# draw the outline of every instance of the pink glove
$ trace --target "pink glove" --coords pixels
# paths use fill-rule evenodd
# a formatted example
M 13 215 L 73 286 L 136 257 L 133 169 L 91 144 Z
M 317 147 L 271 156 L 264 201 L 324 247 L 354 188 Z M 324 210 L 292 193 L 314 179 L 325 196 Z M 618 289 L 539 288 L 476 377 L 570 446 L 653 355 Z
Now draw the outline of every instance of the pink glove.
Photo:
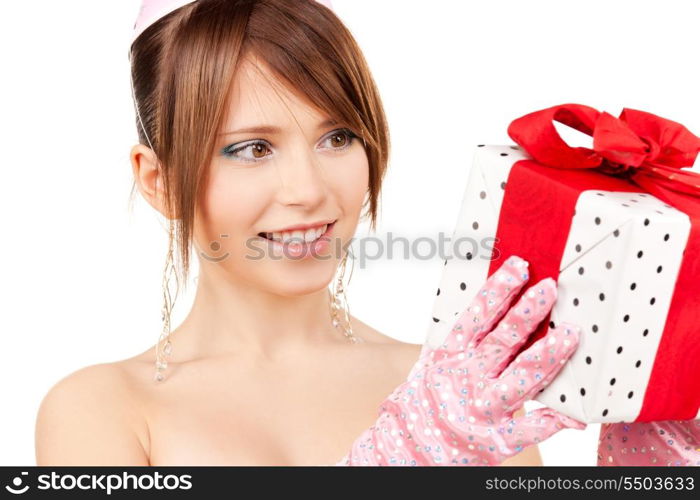
M 426 342 L 406 382 L 397 387 L 380 405 L 378 420 L 354 442 L 348 454 L 334 465 L 495 465 L 564 428 L 584 429 L 586 425 L 548 408 L 542 408 L 513 419 L 513 413 L 553 380 L 578 346 L 580 328 L 563 322 L 513 359 L 514 355 L 549 312 L 556 298 L 556 283 L 549 277 L 527 290 L 513 308 L 507 309 L 528 280 L 528 262 L 513 255 L 491 276 L 459 318 L 441 346 L 433 351 Z M 504 318 L 494 327 L 506 310 Z
M 601 425 L 598 446 L 597 466 L 700 466 L 700 420 L 673 420 L 667 421 L 620 423 L 605 423 Z

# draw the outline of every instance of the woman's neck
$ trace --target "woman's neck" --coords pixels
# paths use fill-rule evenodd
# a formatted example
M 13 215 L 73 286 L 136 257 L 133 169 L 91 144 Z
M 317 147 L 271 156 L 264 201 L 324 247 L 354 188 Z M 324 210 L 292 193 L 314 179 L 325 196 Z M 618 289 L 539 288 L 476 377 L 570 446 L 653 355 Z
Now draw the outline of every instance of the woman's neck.
M 228 354 L 243 355 L 261 360 L 272 361 L 313 344 L 346 342 L 341 333 L 332 326 L 329 308 L 329 290 L 325 287 L 313 293 L 290 296 L 277 295 L 241 282 L 234 282 L 212 272 L 201 272 L 198 279 L 196 293 L 191 310 L 183 322 L 170 334 L 173 345 L 173 361 L 184 361 Z

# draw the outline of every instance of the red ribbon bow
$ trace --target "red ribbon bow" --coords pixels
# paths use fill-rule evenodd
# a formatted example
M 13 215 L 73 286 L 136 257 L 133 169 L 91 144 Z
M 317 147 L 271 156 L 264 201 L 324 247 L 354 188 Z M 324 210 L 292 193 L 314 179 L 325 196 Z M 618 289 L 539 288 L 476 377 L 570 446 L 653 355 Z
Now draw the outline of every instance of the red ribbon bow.
M 530 113 L 514 120 L 508 128 L 508 135 L 529 153 L 532 158 L 543 165 L 559 168 L 595 168 L 607 173 L 625 177 L 658 198 L 680 209 L 692 202 L 684 195 L 700 198 L 700 174 L 680 170 L 693 165 L 700 149 L 700 139 L 679 123 L 642 111 L 624 108 L 619 118 L 581 104 L 563 104 Z M 571 148 L 559 135 L 553 124 L 553 119 L 593 137 L 593 149 L 582 147 Z

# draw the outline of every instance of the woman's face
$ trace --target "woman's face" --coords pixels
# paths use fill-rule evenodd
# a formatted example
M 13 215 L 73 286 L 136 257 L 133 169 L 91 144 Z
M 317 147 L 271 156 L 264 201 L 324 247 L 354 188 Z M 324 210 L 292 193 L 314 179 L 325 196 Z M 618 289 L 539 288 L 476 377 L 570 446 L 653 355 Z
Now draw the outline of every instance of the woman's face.
M 202 273 L 225 273 L 226 278 L 281 295 L 290 296 L 313 292 L 325 287 L 332 278 L 347 245 L 353 237 L 368 190 L 369 166 L 362 140 L 341 124 L 335 124 L 303 98 L 275 81 L 263 61 L 252 57 L 241 65 L 232 88 L 230 106 L 217 142 L 204 199 L 195 214 L 194 237 Z M 286 228 L 313 225 L 307 230 L 283 232 Z

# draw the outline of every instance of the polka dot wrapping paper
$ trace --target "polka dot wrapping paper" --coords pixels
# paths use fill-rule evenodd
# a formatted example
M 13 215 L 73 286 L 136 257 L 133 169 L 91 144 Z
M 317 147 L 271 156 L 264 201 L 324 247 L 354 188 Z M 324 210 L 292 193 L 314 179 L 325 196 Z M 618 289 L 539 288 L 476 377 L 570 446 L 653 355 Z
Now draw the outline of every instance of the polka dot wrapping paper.
M 514 253 L 530 262 L 531 283 L 551 275 L 558 282 L 558 297 L 549 317 L 543 322 L 540 336 L 559 322 L 566 321 L 583 327 L 579 347 L 562 371 L 536 398 L 539 402 L 583 422 L 632 422 L 700 418 L 696 365 L 700 362 L 700 328 L 686 326 L 683 336 L 679 326 L 683 314 L 668 324 L 671 304 L 683 313 L 685 307 L 697 308 L 698 290 L 694 279 L 681 279 L 681 269 L 698 270 L 699 255 L 684 255 L 692 232 L 697 230 L 700 218 L 687 214 L 623 178 L 588 169 L 571 169 L 564 171 L 539 164 L 520 146 L 480 145 L 476 149 L 452 241 L 452 246 L 439 282 L 426 342 L 435 347 L 441 344 L 457 314 L 492 272 L 494 265 Z

